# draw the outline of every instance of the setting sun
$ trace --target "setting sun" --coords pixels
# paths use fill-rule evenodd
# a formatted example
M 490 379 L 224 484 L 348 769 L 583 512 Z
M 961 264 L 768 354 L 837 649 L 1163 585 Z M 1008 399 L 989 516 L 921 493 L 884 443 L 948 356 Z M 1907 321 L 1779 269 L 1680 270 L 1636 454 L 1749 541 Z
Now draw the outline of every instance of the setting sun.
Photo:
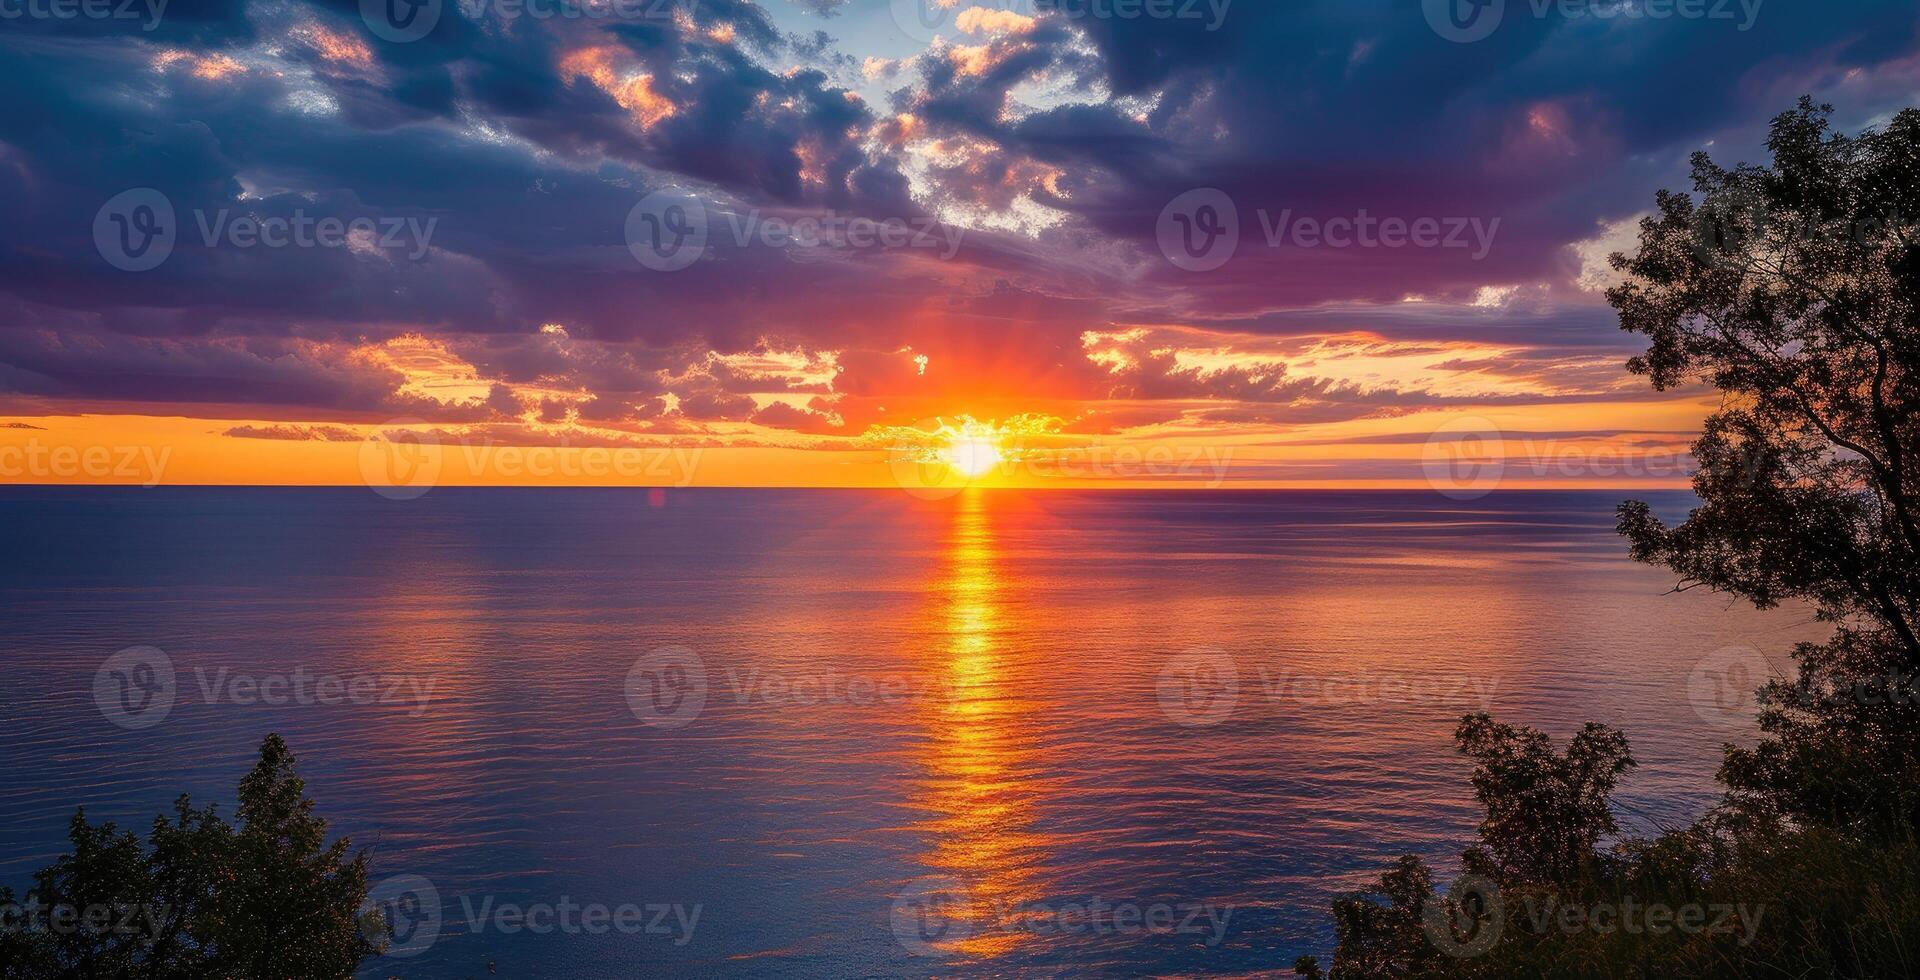
M 966 433 L 957 436 L 951 444 L 942 451 L 942 460 L 960 473 L 969 477 L 981 476 L 992 470 L 1004 460 L 995 434 L 978 434 Z

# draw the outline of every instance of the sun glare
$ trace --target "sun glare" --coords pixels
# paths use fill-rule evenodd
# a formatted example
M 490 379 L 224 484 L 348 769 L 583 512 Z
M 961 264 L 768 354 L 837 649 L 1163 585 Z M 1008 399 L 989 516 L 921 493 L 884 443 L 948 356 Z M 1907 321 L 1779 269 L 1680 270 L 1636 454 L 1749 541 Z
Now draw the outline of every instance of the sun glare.
M 866 442 L 887 445 L 888 463 L 898 484 L 939 497 L 983 480 L 1013 479 L 1016 472 L 1045 447 L 1041 443 L 1062 428 L 1059 418 L 1034 414 L 1016 415 L 1004 421 L 982 421 L 966 414 L 925 420 L 912 426 L 875 426 L 868 431 Z
M 1004 460 L 995 436 L 967 433 L 957 437 L 944 449 L 942 454 L 945 462 L 963 475 L 970 477 L 978 477 L 992 470 Z

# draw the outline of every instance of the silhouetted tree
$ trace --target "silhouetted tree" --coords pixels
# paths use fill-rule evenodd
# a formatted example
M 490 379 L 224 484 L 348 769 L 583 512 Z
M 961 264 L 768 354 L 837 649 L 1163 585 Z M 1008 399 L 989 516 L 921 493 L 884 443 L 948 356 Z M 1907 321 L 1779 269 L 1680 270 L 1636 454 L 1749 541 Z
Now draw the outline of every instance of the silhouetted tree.
M 1637 560 L 1669 566 L 1684 582 L 1740 596 L 1765 609 L 1791 599 L 1808 602 L 1838 629 L 1832 642 L 1797 647 L 1798 680 L 1777 680 L 1762 692 L 1764 742 L 1752 750 L 1730 749 L 1722 773 L 1736 803 L 1753 815 L 1843 826 L 1890 819 L 1911 824 L 1920 814 L 1914 763 L 1920 762 L 1920 708 L 1913 703 L 1913 678 L 1920 665 L 1920 391 L 1920 247 L 1912 222 L 1920 219 L 1920 111 L 1904 110 L 1883 129 L 1850 137 L 1830 131 L 1829 108 L 1804 100 L 1771 126 L 1772 165 L 1722 169 L 1701 153 L 1693 159 L 1693 180 L 1701 201 L 1665 191 L 1657 196 L 1658 213 L 1642 221 L 1638 253 L 1612 258 L 1627 280 L 1608 293 L 1625 329 L 1649 337 L 1650 349 L 1629 364 L 1661 390 L 1704 380 L 1727 396 L 1694 448 L 1700 504 L 1682 525 L 1668 527 L 1641 501 L 1622 505 L 1619 522 Z
M 0 888 L 0 905 L 15 912 L 10 929 L 0 930 L 0 976 L 10 978 L 101 977 L 343 978 L 379 949 L 364 936 L 359 912 L 367 893 L 367 858 L 363 852 L 348 859 L 345 839 L 326 844 L 326 821 L 315 815 L 287 745 L 275 734 L 263 743 L 259 763 L 239 782 L 237 826 L 226 823 L 212 806 L 197 810 L 184 795 L 176 802 L 173 819 L 157 817 L 147 844 L 110 823 L 94 826 L 78 811 L 69 830 L 72 851 L 38 874 L 23 901 Z
M 1435 947 L 1423 929 L 1423 918 L 1429 904 L 1434 901 L 1430 871 L 1419 857 L 1408 854 L 1363 893 L 1335 900 L 1333 908 L 1337 949 L 1333 973 L 1336 980 L 1364 980 L 1407 975 L 1436 957 Z M 1296 973 L 1314 977 L 1320 970 L 1310 956 L 1295 964 Z
M 1604 857 L 1596 849 L 1603 838 L 1618 832 L 1607 803 L 1622 773 L 1635 764 L 1622 733 L 1591 722 L 1570 740 L 1565 756 L 1554 753 L 1549 737 L 1535 729 L 1501 724 L 1482 712 L 1465 718 L 1454 735 L 1460 751 L 1477 763 L 1472 779 L 1476 797 L 1487 813 L 1479 831 L 1481 843 L 1462 855 L 1467 870 L 1506 885 L 1543 884 L 1574 887 L 1595 876 Z
M 1337 901 L 1333 980 L 1529 977 L 1911 977 L 1920 938 L 1920 778 L 1920 711 L 1913 679 L 1920 673 L 1920 439 L 1920 311 L 1920 248 L 1910 221 L 1920 217 L 1920 110 L 1903 111 L 1884 129 L 1849 138 L 1829 131 L 1829 109 L 1804 100 L 1771 127 L 1772 166 L 1724 170 L 1697 154 L 1693 179 L 1702 199 L 1661 192 L 1635 255 L 1612 257 L 1627 280 L 1608 294 L 1626 329 L 1649 336 L 1650 351 L 1629 364 L 1660 389 L 1706 381 L 1727 395 L 1696 444 L 1698 509 L 1671 528 L 1638 501 L 1620 507 L 1620 527 L 1637 559 L 1673 568 L 1685 588 L 1710 587 L 1765 607 L 1802 600 L 1837 627 L 1831 641 L 1796 647 L 1797 672 L 1761 690 L 1762 741 L 1751 750 L 1729 746 L 1721 774 L 1730 802 L 1691 827 L 1598 850 L 1616 832 L 1607 799 L 1632 759 L 1620 733 L 1590 724 L 1559 757 L 1542 734 L 1469 716 L 1455 738 L 1476 764 L 1472 784 L 1487 816 L 1463 863 L 1506 899 L 1506 931 L 1489 944 L 1437 954 L 1420 937 L 1437 942 L 1434 908 L 1459 916 L 1454 899 L 1434 897 L 1426 868 L 1409 856 L 1366 893 Z M 1674 936 L 1593 929 L 1540 929 L 1545 919 L 1510 912 L 1569 897 L 1579 901 L 1695 903 L 1742 910 L 1739 928 Z M 1319 964 L 1303 956 L 1295 971 L 1318 980 Z
M 1503 889 L 1547 888 L 1571 894 L 1589 890 L 1615 867 L 1598 849 L 1602 839 L 1617 832 L 1607 803 L 1620 775 L 1634 764 L 1623 734 L 1601 725 L 1589 724 L 1570 741 L 1565 755 L 1556 753 L 1548 736 L 1531 728 L 1504 725 L 1484 713 L 1464 717 L 1454 734 L 1458 750 L 1476 763 L 1472 783 L 1486 815 L 1479 829 L 1479 843 L 1462 855 L 1466 872 L 1486 877 Z M 1334 980 L 1383 980 L 1443 970 L 1451 962 L 1437 955 L 1431 930 L 1474 917 L 1479 910 L 1462 910 L 1434 896 L 1430 871 L 1417 856 L 1408 855 L 1364 892 L 1337 900 L 1333 907 L 1337 945 L 1331 975 Z M 1317 962 L 1303 957 L 1295 972 L 1311 977 L 1320 971 Z

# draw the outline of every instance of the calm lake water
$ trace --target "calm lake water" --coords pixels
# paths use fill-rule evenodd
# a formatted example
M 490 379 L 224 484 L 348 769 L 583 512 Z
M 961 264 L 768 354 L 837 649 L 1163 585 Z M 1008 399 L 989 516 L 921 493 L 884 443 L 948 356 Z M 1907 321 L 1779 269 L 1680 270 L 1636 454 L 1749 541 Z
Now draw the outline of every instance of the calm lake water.
M 1332 946 L 1327 901 L 1409 851 L 1449 867 L 1477 823 L 1463 765 L 1449 743 L 1459 715 L 1484 708 L 1563 738 L 1588 719 L 1623 727 L 1640 762 L 1619 795 L 1630 830 L 1683 823 L 1712 801 L 1719 743 L 1748 733 L 1702 686 L 1739 646 L 1781 663 L 1792 640 L 1820 635 L 1803 611 L 1757 612 L 1699 592 L 1669 596 L 1670 575 L 1629 563 L 1611 524 L 1617 493 L 1498 494 L 1468 504 L 1417 493 L 973 493 L 931 503 L 893 492 L 756 491 L 437 490 L 415 501 L 389 501 L 364 490 L 6 488 L 0 504 L 0 722 L 10 738 L 0 782 L 0 882 L 18 888 L 61 851 L 73 807 L 142 828 L 180 792 L 227 803 L 265 733 L 284 734 L 333 829 L 374 850 L 375 880 L 407 920 L 409 956 L 373 962 L 366 977 L 788 975 L 1241 974 L 1280 968 Z M 1684 514 L 1688 495 L 1641 494 L 1670 516 Z

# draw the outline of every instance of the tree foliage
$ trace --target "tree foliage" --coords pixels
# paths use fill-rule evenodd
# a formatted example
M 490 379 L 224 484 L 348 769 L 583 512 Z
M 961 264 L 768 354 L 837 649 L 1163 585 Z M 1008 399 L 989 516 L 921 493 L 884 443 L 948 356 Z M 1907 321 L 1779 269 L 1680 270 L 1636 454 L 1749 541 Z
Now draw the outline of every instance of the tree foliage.
M 1565 754 L 1556 752 L 1549 737 L 1531 728 L 1502 725 L 1483 713 L 1465 717 L 1454 734 L 1458 750 L 1476 763 L 1472 780 L 1476 797 L 1485 812 L 1477 844 L 1462 855 L 1466 873 L 1485 877 L 1497 888 L 1515 894 L 1527 889 L 1558 890 L 1572 895 L 1588 891 L 1617 865 L 1598 850 L 1601 840 L 1616 830 L 1607 802 L 1620 774 L 1634 765 L 1624 735 L 1603 725 L 1589 724 L 1571 740 Z M 1431 871 L 1417 856 L 1407 855 L 1366 891 L 1336 901 L 1333 906 L 1337 946 L 1332 974 L 1335 980 L 1368 980 L 1443 972 L 1451 962 L 1437 950 L 1446 937 L 1436 937 L 1434 930 L 1485 918 L 1485 908 L 1464 909 L 1453 899 L 1434 896 Z M 1297 974 L 1317 976 L 1318 963 L 1308 958 L 1295 965 Z
M 1724 393 L 1695 447 L 1697 509 L 1671 527 L 1641 501 L 1621 505 L 1619 518 L 1635 559 L 1671 568 L 1685 589 L 1705 587 L 1766 607 L 1802 602 L 1835 628 L 1828 642 L 1801 644 L 1791 653 L 1798 669 L 1761 689 L 1760 743 L 1728 748 L 1720 773 L 1728 801 L 1694 825 L 1650 840 L 1616 838 L 1608 797 L 1632 759 L 1621 733 L 1590 724 L 1557 756 L 1544 734 L 1472 716 L 1455 733 L 1461 750 L 1476 761 L 1472 784 L 1486 817 L 1462 864 L 1506 900 L 1498 953 L 1453 945 L 1434 929 L 1436 907 L 1457 918 L 1458 902 L 1435 896 L 1427 867 L 1408 856 L 1366 892 L 1336 902 L 1333 980 L 1433 977 L 1906 977 L 1920 975 L 1920 768 L 1920 691 L 1920 374 L 1920 109 L 1901 112 L 1884 128 L 1849 137 L 1831 130 L 1828 108 L 1803 100 L 1770 128 L 1771 165 L 1721 168 L 1702 153 L 1693 159 L 1694 196 L 1664 192 L 1641 228 L 1638 252 L 1612 258 L 1626 279 L 1608 293 L 1625 329 L 1648 337 L 1649 351 L 1628 364 L 1659 389 L 1706 383 Z M 1536 909 L 1624 907 L 1631 901 L 1739 909 L 1739 930 L 1652 934 L 1555 926 Z M 1313 958 L 1301 958 L 1299 976 L 1323 976 Z
M 1618 832 L 1607 802 L 1621 774 L 1634 765 L 1624 734 L 1591 722 L 1572 738 L 1565 755 L 1554 753 L 1549 737 L 1533 729 L 1502 724 L 1483 713 L 1464 718 L 1454 737 L 1461 752 L 1477 763 L 1471 783 L 1486 815 L 1479 832 L 1481 843 L 1463 856 L 1467 870 L 1505 884 L 1575 884 L 1595 875 L 1601 860 L 1596 849 L 1601 839 Z
M 1656 214 L 1642 221 L 1638 253 L 1612 259 L 1627 279 L 1608 294 L 1624 329 L 1647 336 L 1650 350 L 1628 365 L 1661 389 L 1707 381 L 1726 395 L 1695 447 L 1699 506 L 1683 523 L 1669 528 L 1641 501 L 1622 505 L 1620 526 L 1636 559 L 1668 566 L 1690 587 L 1703 586 L 1766 606 L 1802 601 L 1839 628 L 1833 641 L 1796 648 L 1797 680 L 1778 680 L 1763 692 L 1762 728 L 1771 736 L 1756 749 L 1730 752 L 1723 775 L 1739 802 L 1756 815 L 1838 826 L 1920 819 L 1920 798 L 1909 775 L 1920 760 L 1920 716 L 1912 702 L 1914 673 L 1920 670 L 1920 319 L 1920 111 L 1904 110 L 1883 129 L 1849 137 L 1831 130 L 1828 108 L 1803 100 L 1770 128 L 1771 165 L 1722 168 L 1698 153 L 1692 178 L 1700 199 L 1662 191 Z
M 1463 854 L 1463 874 L 1447 894 L 1436 893 L 1432 872 L 1417 856 L 1405 856 L 1365 890 L 1333 902 L 1336 946 L 1330 970 L 1303 956 L 1295 965 L 1296 976 L 1337 980 L 1503 980 L 1507 978 L 1741 978 L 1766 976 L 1906 979 L 1920 972 L 1920 847 L 1911 836 L 1864 838 L 1824 829 L 1792 831 L 1710 815 L 1696 825 L 1648 839 L 1618 839 L 1609 803 L 1616 776 L 1632 764 L 1628 745 L 1618 732 L 1590 724 L 1559 754 L 1543 734 L 1476 715 L 1463 719 L 1455 741 L 1476 762 L 1473 779 L 1485 815 L 1477 843 Z M 1655 928 L 1650 914 L 1635 920 L 1633 908 L 1697 909 L 1697 929 Z M 1582 916 L 1570 927 L 1560 914 L 1571 908 Z
M 315 814 L 287 745 L 275 734 L 264 741 L 257 765 L 240 781 L 235 824 L 221 817 L 214 806 L 196 809 L 185 795 L 176 800 L 172 817 L 157 816 L 146 842 L 110 823 L 93 825 L 77 811 L 69 829 L 72 851 L 38 874 L 23 900 L 0 888 L 0 904 L 15 913 L 11 928 L 0 932 L 0 977 L 335 978 L 348 977 L 365 958 L 380 951 L 364 934 L 359 914 L 367 893 L 367 855 L 349 855 L 346 839 L 326 843 L 326 821 Z

